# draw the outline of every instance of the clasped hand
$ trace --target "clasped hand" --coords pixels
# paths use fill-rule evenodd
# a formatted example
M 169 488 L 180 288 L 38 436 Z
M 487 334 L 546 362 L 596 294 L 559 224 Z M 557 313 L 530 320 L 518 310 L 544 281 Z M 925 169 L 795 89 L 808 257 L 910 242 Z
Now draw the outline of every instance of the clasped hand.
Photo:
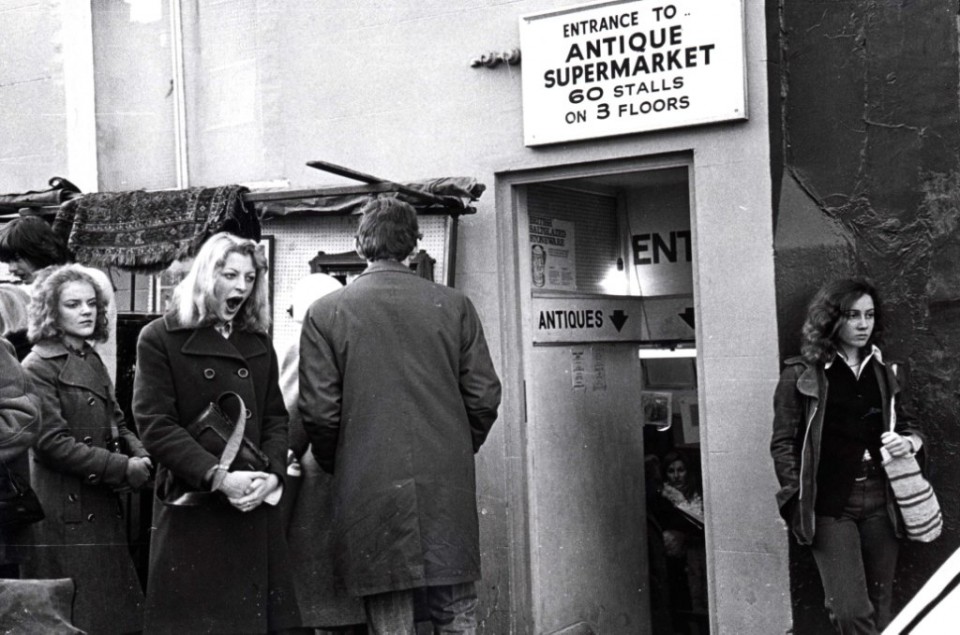
M 279 486 L 279 479 L 276 475 L 258 471 L 233 471 L 226 475 L 219 489 L 226 495 L 231 505 L 241 511 L 248 512 L 259 506 L 269 494 Z
M 908 456 L 913 453 L 914 447 L 909 438 L 888 430 L 881 435 L 881 441 L 885 449 L 889 452 L 891 456 L 897 457 Z
M 129 457 L 127 463 L 125 474 L 125 482 L 119 487 L 114 488 L 117 493 L 126 493 L 139 490 L 150 478 L 153 465 L 150 457 Z

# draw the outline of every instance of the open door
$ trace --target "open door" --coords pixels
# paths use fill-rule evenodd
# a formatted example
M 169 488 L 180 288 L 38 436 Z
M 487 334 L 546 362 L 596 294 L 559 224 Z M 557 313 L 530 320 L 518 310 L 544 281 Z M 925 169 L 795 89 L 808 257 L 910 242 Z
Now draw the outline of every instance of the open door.
M 531 605 L 535 633 L 706 633 L 706 608 L 686 600 L 663 608 L 672 584 L 657 557 L 664 556 L 660 510 L 647 509 L 651 495 L 660 497 L 667 466 L 658 463 L 679 450 L 691 459 L 690 479 L 699 479 L 695 369 L 695 340 L 691 266 L 692 248 L 687 167 L 531 183 L 516 187 L 522 322 L 527 418 L 525 434 L 527 455 Z M 661 350 L 687 359 L 679 373 L 655 359 Z M 701 563 L 703 559 L 702 495 L 699 506 Z M 656 468 L 649 489 L 645 476 L 654 464 Z

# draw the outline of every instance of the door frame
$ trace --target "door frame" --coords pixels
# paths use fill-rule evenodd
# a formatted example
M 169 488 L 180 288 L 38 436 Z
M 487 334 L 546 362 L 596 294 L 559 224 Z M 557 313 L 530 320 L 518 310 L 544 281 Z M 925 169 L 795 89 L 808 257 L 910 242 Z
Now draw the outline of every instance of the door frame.
M 695 332 L 700 333 L 700 317 L 697 278 L 697 239 L 693 152 L 680 152 L 670 154 L 502 172 L 495 173 L 495 197 L 501 314 L 502 378 L 505 393 L 519 395 L 517 399 L 505 400 L 500 417 L 506 421 L 517 421 L 519 425 L 505 427 L 506 484 L 507 506 L 511 510 L 508 521 L 511 631 L 517 634 L 533 633 L 541 621 L 532 572 L 535 565 L 531 539 L 537 529 L 530 513 L 530 502 L 535 495 L 536 482 L 529 477 L 531 460 L 526 428 L 528 423 L 526 387 L 527 362 L 532 344 L 525 336 L 524 316 L 529 312 L 531 299 L 526 275 L 530 266 L 528 250 L 521 249 L 521 240 L 525 238 L 520 220 L 527 217 L 523 186 L 533 184 L 682 167 L 687 168 L 690 215 L 694 307 L 696 318 Z M 712 605 L 714 598 L 713 564 L 711 550 L 711 534 L 707 529 L 708 600 Z M 703 386 L 700 382 L 698 389 L 701 417 L 705 421 Z M 697 356 L 697 375 L 702 377 L 702 356 Z

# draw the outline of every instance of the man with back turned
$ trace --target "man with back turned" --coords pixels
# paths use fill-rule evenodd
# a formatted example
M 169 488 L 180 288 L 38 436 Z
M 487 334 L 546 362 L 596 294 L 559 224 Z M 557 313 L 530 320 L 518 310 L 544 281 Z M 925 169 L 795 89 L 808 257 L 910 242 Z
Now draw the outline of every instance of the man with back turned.
M 475 308 L 462 292 L 419 278 L 405 263 L 414 255 L 420 235 L 414 207 L 393 198 L 381 198 L 365 205 L 357 233 L 357 251 L 369 265 L 349 286 L 323 297 L 311 306 L 302 327 L 299 408 L 320 467 L 333 474 L 335 570 L 350 592 L 363 597 L 371 633 L 414 633 L 413 591 L 424 587 L 431 619 L 441 633 L 476 633 L 476 580 L 481 578 L 474 459 L 496 418 L 502 392 Z

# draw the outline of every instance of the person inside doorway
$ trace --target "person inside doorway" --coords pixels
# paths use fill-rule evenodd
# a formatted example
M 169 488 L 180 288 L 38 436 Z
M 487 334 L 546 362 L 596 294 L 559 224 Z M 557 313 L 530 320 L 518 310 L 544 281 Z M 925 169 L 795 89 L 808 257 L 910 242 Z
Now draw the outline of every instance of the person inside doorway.
M 671 597 L 679 604 L 678 608 L 696 615 L 704 615 L 707 611 L 707 598 L 703 502 L 700 483 L 689 456 L 681 451 L 674 450 L 667 453 L 662 460 L 664 478 L 661 493 L 671 507 L 664 520 L 663 540 L 667 556 L 669 578 L 671 587 Z

